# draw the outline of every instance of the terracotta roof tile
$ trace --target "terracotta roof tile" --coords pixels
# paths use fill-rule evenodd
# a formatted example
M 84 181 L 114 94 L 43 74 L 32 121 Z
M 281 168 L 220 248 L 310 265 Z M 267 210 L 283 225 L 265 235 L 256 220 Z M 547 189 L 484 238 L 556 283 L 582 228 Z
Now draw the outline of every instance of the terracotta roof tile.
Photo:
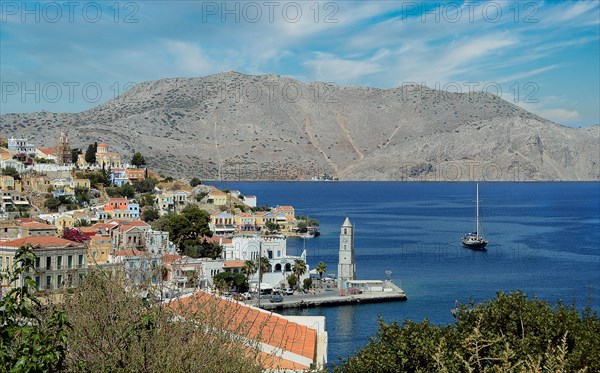
M 52 225 L 38 222 L 23 222 L 25 223 L 21 223 L 20 226 L 25 228 L 32 229 L 56 229 L 56 227 Z
M 279 315 L 262 310 L 240 303 L 219 298 L 199 291 L 194 295 L 171 302 L 168 306 L 185 316 L 188 313 L 204 312 L 208 309 L 220 315 L 224 328 L 248 338 L 259 341 L 264 344 L 291 352 L 309 359 L 314 362 L 316 357 L 317 331 L 306 326 L 289 321 Z M 275 359 L 271 362 L 277 362 L 281 364 L 292 364 L 291 360 L 285 362 Z M 303 369 L 309 368 L 299 363 L 296 368 Z
M 244 267 L 245 263 L 244 261 L 236 260 L 231 260 L 233 261 L 228 261 L 224 262 L 223 267 L 224 268 L 239 268 Z
M 177 260 L 183 258 L 179 255 L 173 254 L 167 254 L 162 257 L 162 263 L 165 264 L 170 264 Z
M 72 241 L 57 237 L 53 236 L 36 236 L 32 237 L 25 237 L 9 241 L 2 243 L 2 246 L 14 247 L 18 247 L 30 244 L 34 246 L 47 247 L 68 247 L 66 246 L 82 247 L 83 245 L 77 242 Z

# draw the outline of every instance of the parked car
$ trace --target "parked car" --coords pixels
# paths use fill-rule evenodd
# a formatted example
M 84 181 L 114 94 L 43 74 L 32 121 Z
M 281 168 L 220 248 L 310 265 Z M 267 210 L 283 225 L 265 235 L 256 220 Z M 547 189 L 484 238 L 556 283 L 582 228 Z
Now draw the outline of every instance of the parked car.
M 271 296 L 270 302 L 274 303 L 279 302 L 283 302 L 283 296 L 282 296 L 278 294 L 275 294 Z
M 294 294 L 294 290 L 292 288 L 288 288 L 285 290 L 285 294 L 288 295 L 292 295 Z
M 252 297 L 252 296 L 249 292 L 245 292 L 241 294 L 246 300 L 250 300 Z

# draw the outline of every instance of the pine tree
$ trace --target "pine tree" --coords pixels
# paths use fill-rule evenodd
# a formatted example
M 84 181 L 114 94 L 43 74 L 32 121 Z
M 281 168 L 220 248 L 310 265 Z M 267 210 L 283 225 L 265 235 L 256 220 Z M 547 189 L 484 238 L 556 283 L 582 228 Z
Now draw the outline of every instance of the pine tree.
M 97 143 L 93 143 L 95 144 L 90 144 L 87 149 L 85 155 L 85 161 L 89 164 L 95 164 L 96 162 L 96 157 Z

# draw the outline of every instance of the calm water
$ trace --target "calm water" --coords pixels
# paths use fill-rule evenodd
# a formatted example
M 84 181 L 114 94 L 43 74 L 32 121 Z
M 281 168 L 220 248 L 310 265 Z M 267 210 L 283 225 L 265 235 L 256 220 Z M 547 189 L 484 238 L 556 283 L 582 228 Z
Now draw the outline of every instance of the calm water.
M 409 301 L 400 303 L 376 304 L 286 311 L 287 314 L 325 315 L 329 337 L 329 359 L 332 363 L 362 347 L 376 331 L 378 315 L 387 321 L 409 319 L 420 321 L 426 318 L 437 324 L 452 322 L 450 311 L 457 301 L 480 301 L 493 298 L 498 290 L 510 291 L 519 289 L 543 299 L 573 302 L 579 307 L 589 304 L 600 311 L 600 183 L 480 183 L 480 198 L 485 234 L 490 243 L 487 252 L 477 252 L 461 248 L 460 237 L 474 227 L 475 183 L 335 182 L 217 182 L 216 186 L 257 195 L 259 205 L 294 205 L 297 214 L 308 215 L 320 220 L 322 236 L 306 241 L 309 265 L 313 268 L 320 259 L 328 265 L 328 273 L 336 273 L 339 228 L 347 215 L 355 225 L 355 246 L 358 277 L 364 279 L 384 279 L 386 269 L 392 270 L 391 279 L 406 291 Z M 288 253 L 301 253 L 303 240 L 288 240 Z

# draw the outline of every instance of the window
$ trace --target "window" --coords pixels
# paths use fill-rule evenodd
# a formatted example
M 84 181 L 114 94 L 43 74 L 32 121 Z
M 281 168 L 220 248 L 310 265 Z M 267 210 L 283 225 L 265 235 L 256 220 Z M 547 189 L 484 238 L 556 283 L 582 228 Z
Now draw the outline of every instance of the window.
M 58 256 L 57 259 L 57 269 L 62 269 L 62 261 L 63 257 L 62 256 Z
M 57 275 L 57 287 L 61 287 L 62 285 L 62 275 Z
M 38 269 L 40 268 L 40 257 L 36 257 L 35 262 L 35 268 Z
M 3 257 L 0 256 L 0 272 L 2 269 L 3 261 Z
M 72 268 L 72 262 L 73 260 L 72 255 L 69 255 L 68 258 L 67 262 L 68 262 L 67 264 L 67 268 L 70 269 Z
M 83 263 L 84 255 L 79 255 L 78 258 L 78 266 L 79 268 L 83 268 Z
M 52 288 L 51 287 L 52 281 L 52 276 L 48 275 L 47 277 L 46 275 L 46 284 L 45 288 L 48 289 Z
M 36 286 L 39 290 L 41 280 L 40 277 L 41 276 L 35 276 L 35 280 Z
M 49 256 L 47 257 L 46 258 L 46 270 L 51 270 L 52 268 L 52 258 L 53 257 Z

